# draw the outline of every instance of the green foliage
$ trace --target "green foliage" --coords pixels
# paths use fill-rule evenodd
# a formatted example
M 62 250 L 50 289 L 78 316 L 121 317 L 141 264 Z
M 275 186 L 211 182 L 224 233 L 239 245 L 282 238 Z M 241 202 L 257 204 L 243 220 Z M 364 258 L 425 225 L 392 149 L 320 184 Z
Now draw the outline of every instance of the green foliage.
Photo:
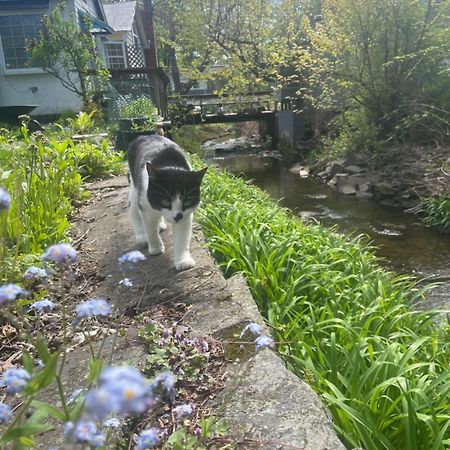
M 147 97 L 141 97 L 121 107 L 119 111 L 120 118 L 144 118 L 148 119 L 150 125 L 154 127 L 159 119 L 159 114 L 157 109 L 154 105 L 151 99 Z
M 380 137 L 380 135 L 375 125 L 367 120 L 366 111 L 362 108 L 350 109 L 338 116 L 332 121 L 328 123 L 328 129 L 326 135 L 322 139 L 321 143 L 323 151 L 328 158 L 342 157 L 357 151 L 366 150 L 376 153 L 380 151 L 385 143 Z
M 447 194 L 437 198 L 433 198 L 426 200 L 424 206 L 426 217 L 424 220 L 424 223 L 430 226 L 437 227 L 446 231 L 450 231 L 450 195 Z
M 27 127 L 23 123 L 20 137 L 7 132 L 0 137 L 0 185 L 9 191 L 13 200 L 8 216 L 0 219 L 6 228 L 6 240 L 4 250 L 0 257 L 2 261 L 2 279 L 10 278 L 34 257 L 25 255 L 40 254 L 46 246 L 64 240 L 70 228 L 69 219 L 73 211 L 73 204 L 88 197 L 82 186 L 83 177 L 90 179 L 122 172 L 122 156 L 110 150 L 108 142 L 104 140 L 100 146 L 86 142 L 75 142 L 70 139 L 59 140 L 56 136 L 47 136 L 40 133 L 29 133 Z
M 168 106 L 168 115 L 171 122 L 174 127 L 179 127 L 190 122 L 190 118 L 193 110 L 192 106 L 188 105 L 185 99 L 178 95 L 171 99 L 171 100 Z
M 208 377 L 205 372 L 209 356 L 209 352 L 202 352 L 191 342 L 183 342 L 171 334 L 165 335 L 163 328 L 154 324 L 149 324 L 140 330 L 140 335 L 148 347 L 148 351 L 146 371 L 151 371 L 151 375 L 176 367 L 177 373 L 182 374 L 184 380 L 189 383 L 208 382 Z
M 74 117 L 69 117 L 66 119 L 69 126 L 73 131 L 82 134 L 94 130 L 96 125 L 93 118 L 95 111 L 89 113 L 85 112 L 80 112 Z
M 356 238 L 351 239 L 314 225 L 307 226 L 285 210 L 273 204 L 267 195 L 242 180 L 210 168 L 205 178 L 202 207 L 198 216 L 210 248 L 227 276 L 237 272 L 242 272 L 260 309 L 274 330 L 276 341 L 288 343 L 277 347 L 293 371 L 304 376 L 327 404 L 333 414 L 336 428 L 348 448 L 361 447 L 367 450 L 415 450 L 425 448 L 444 450 L 450 445 L 449 395 L 450 391 L 450 326 L 436 327 L 434 312 L 418 312 L 411 307 L 423 293 L 406 277 L 397 277 L 379 267 L 373 254 Z
M 445 61 L 450 51 L 450 29 L 448 19 L 448 6 L 446 2 L 399 0 L 393 2 L 389 0 L 356 2 L 352 0 L 328 0 L 323 2 L 321 23 L 314 25 L 304 17 L 303 28 L 306 38 L 297 62 L 297 78 L 302 84 L 302 92 L 316 108 L 343 111 L 350 109 L 360 112 L 377 133 L 379 139 L 387 140 L 392 139 L 408 140 L 450 136 L 450 129 L 448 105 L 449 73 Z
M 57 78 L 65 88 L 79 95 L 82 99 L 85 107 L 89 107 L 95 93 L 103 89 L 104 85 L 107 80 L 108 72 L 103 68 L 103 64 L 96 50 L 94 37 L 83 29 L 89 28 L 89 20 L 83 19 L 79 26 L 76 15 L 72 14 L 69 18 L 65 17 L 65 9 L 63 4 L 53 10 L 50 15 L 45 18 L 43 24 L 43 29 L 38 39 L 30 44 L 33 64 L 42 68 Z

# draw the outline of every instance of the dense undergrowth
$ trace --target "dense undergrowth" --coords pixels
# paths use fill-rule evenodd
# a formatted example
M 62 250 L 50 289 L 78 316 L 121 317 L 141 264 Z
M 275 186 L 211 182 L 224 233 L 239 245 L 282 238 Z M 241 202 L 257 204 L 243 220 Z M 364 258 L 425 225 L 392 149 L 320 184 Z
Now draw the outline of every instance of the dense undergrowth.
M 426 199 L 424 203 L 424 207 L 426 216 L 424 220 L 424 224 L 434 227 L 436 227 L 445 231 L 450 232 L 450 193 L 437 198 Z
M 83 182 L 117 173 L 123 170 L 123 156 L 110 150 L 107 139 L 99 144 L 86 141 L 74 141 L 71 137 L 72 129 L 56 128 L 47 132 L 30 133 L 25 120 L 20 129 L 7 130 L 3 128 L 0 137 L 0 185 L 9 192 L 14 200 L 8 215 L 0 217 L 3 240 L 0 260 L 2 268 L 0 280 L 11 281 L 38 257 L 47 246 L 67 239 L 70 228 L 70 220 L 76 204 L 88 197 L 88 193 L 83 186 Z
M 315 225 L 306 225 L 286 210 L 274 204 L 267 195 L 243 180 L 211 168 L 208 172 L 203 193 L 203 204 L 198 216 L 210 248 L 227 275 L 237 272 L 243 273 L 260 309 L 274 329 L 279 351 L 285 358 L 292 370 L 311 384 L 331 410 L 338 433 L 349 448 L 361 447 L 367 450 L 415 450 L 424 449 L 443 450 L 450 447 L 450 328 L 448 323 L 435 327 L 436 313 L 413 310 L 413 303 L 421 300 L 423 292 L 408 278 L 396 276 L 379 267 L 371 249 L 358 237 L 349 238 Z

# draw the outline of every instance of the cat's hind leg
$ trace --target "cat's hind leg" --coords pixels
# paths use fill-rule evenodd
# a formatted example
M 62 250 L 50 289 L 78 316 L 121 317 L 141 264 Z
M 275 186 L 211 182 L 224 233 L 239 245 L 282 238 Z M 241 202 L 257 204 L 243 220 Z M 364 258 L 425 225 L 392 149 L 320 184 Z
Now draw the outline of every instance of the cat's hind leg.
M 136 239 L 137 243 L 141 245 L 146 243 L 147 239 L 139 208 L 139 204 L 137 191 L 131 183 L 129 194 L 129 211 L 131 223 Z

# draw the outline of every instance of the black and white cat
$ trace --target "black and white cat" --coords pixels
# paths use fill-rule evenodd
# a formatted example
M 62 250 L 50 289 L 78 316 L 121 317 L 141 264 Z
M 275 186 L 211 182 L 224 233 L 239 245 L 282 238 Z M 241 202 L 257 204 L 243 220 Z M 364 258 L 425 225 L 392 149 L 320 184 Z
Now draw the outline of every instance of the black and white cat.
M 193 212 L 198 207 L 200 200 L 200 187 L 206 168 L 199 171 L 193 171 L 179 146 L 167 138 L 157 135 L 139 137 L 130 144 L 127 151 L 127 158 L 131 177 L 129 196 L 129 207 L 132 226 L 139 244 L 147 243 L 150 255 L 157 255 L 164 252 L 164 245 L 158 233 L 167 228 L 165 221 L 172 224 L 175 268 L 180 271 L 194 267 L 195 262 L 191 256 L 189 248 L 192 228 Z

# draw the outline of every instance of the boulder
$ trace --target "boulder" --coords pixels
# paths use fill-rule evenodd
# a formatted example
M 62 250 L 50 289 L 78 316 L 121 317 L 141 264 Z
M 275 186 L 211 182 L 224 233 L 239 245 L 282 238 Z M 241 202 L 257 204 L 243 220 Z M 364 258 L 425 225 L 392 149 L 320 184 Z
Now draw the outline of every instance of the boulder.
M 357 191 L 356 190 L 354 186 L 348 185 L 346 185 L 342 187 L 339 187 L 338 191 L 345 195 L 355 195 Z
M 344 172 L 344 160 L 335 160 L 337 161 L 333 161 L 328 165 L 329 171 L 329 176 L 332 177 L 337 174 L 340 173 Z
M 348 173 L 354 174 L 358 174 L 364 172 L 365 170 L 366 169 L 362 167 L 357 165 L 348 165 L 350 166 L 345 166 L 345 171 Z

